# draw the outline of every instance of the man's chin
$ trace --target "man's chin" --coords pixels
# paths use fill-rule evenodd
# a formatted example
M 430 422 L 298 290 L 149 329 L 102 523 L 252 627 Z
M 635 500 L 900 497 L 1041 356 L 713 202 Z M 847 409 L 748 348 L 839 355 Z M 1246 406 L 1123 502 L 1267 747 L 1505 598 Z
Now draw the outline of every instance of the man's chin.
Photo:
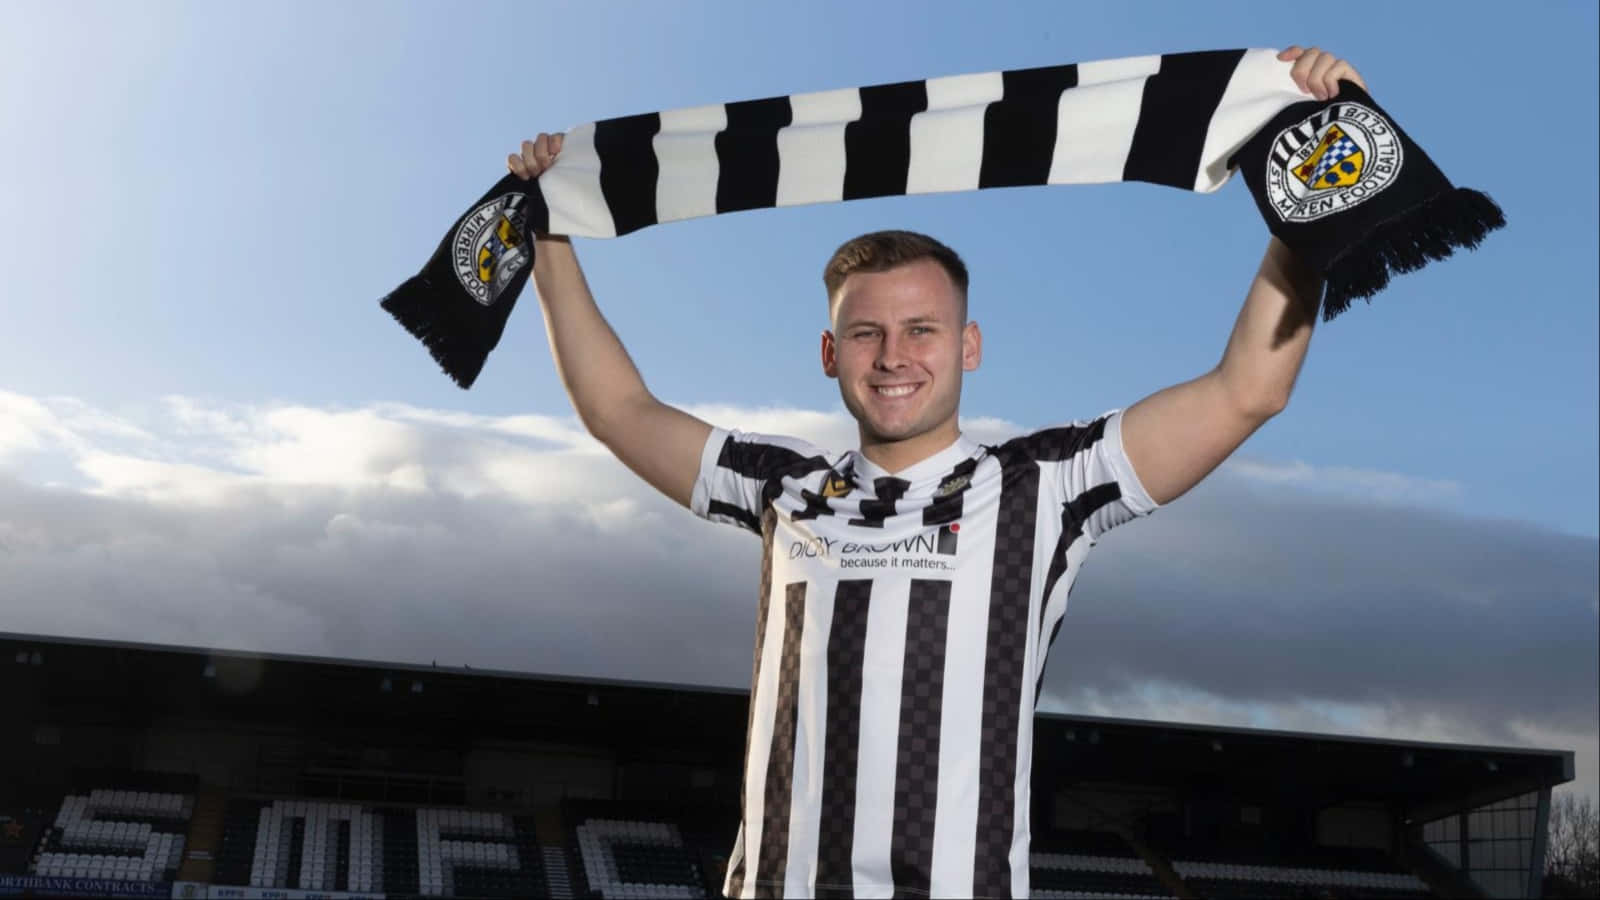
M 898 443 L 914 439 L 925 433 L 928 429 L 919 427 L 914 424 L 895 427 L 881 427 L 874 423 L 862 422 L 862 435 L 864 440 L 877 444 Z

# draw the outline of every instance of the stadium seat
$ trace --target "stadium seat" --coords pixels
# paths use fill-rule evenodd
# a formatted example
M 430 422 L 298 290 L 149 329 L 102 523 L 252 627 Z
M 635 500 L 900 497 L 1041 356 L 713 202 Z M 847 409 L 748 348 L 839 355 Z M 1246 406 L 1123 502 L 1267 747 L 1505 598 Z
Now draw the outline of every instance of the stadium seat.
M 1351 890 L 1377 890 L 1424 895 L 1431 893 L 1425 883 L 1409 873 L 1389 872 L 1310 865 L 1262 865 L 1209 860 L 1179 859 L 1173 863 L 1174 870 L 1203 894 L 1231 893 L 1270 896 L 1324 888 Z
M 581 862 L 582 874 L 590 889 L 605 898 L 654 896 L 696 898 L 705 896 L 702 878 L 676 827 L 668 823 L 615 819 L 589 818 L 577 827 L 574 832 Z
M 378 809 L 353 804 L 282 798 L 275 801 L 248 801 L 231 806 L 217 882 L 265 889 L 336 890 L 441 896 L 525 897 L 547 895 L 543 859 L 531 820 L 518 820 L 494 811 L 426 808 Z
M 52 877 L 86 877 L 127 881 L 157 881 L 170 877 L 180 861 L 193 799 L 185 795 L 103 789 L 98 788 L 65 796 L 42 840 L 31 870 L 35 874 Z

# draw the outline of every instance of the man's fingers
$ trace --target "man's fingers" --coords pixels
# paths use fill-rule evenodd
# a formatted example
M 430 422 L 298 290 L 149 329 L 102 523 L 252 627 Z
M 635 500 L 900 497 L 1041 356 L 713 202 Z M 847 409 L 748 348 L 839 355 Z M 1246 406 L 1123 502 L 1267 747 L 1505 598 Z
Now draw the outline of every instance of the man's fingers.
M 1354 83 L 1364 91 L 1367 89 L 1366 85 L 1359 74 L 1348 62 L 1342 62 L 1331 75 L 1335 83 L 1341 79 L 1350 81 Z
M 1337 93 L 1337 83 L 1330 75 L 1340 60 L 1331 54 L 1323 54 L 1314 64 L 1309 80 L 1313 86 L 1313 93 L 1320 99 L 1329 99 Z
M 1313 67 L 1322 54 L 1317 48 L 1313 47 L 1307 50 L 1297 58 L 1291 70 L 1291 75 L 1297 86 L 1305 93 L 1316 95 L 1315 87 L 1311 80 Z
M 1340 79 L 1351 81 L 1363 90 L 1368 90 L 1365 82 L 1348 61 L 1342 59 L 1317 47 L 1304 48 L 1294 45 L 1279 53 L 1278 59 L 1293 62 L 1290 73 L 1292 80 L 1301 91 L 1320 100 L 1328 100 L 1338 95 Z
M 519 154 L 509 154 L 507 160 L 508 167 L 512 172 L 525 179 L 536 178 L 552 165 L 561 148 L 563 135 L 559 133 L 552 135 L 541 132 L 535 139 L 522 140 Z

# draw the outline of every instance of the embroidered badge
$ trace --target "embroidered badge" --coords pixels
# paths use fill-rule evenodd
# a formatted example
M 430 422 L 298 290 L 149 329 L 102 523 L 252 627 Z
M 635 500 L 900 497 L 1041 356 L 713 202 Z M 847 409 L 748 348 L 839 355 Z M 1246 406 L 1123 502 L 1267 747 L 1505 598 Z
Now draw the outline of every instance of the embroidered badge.
M 491 199 L 469 213 L 456 231 L 452 245 L 454 270 L 463 288 L 484 306 L 492 306 L 515 276 L 532 258 L 522 238 L 525 222 L 523 207 L 527 195 L 512 193 Z
M 935 494 L 935 498 L 944 498 L 968 487 L 971 481 L 971 474 L 966 474 L 951 478 L 940 485 Z
M 1393 182 L 1403 163 L 1401 142 L 1393 125 L 1380 114 L 1360 103 L 1336 102 L 1277 134 L 1267 164 L 1266 193 L 1275 213 L 1285 222 L 1309 222 L 1347 210 L 1378 194 Z

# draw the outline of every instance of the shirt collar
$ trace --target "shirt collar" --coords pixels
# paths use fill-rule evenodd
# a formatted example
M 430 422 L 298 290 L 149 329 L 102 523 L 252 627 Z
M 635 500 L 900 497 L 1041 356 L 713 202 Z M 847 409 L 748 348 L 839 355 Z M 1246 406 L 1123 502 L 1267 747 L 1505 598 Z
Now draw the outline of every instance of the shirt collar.
M 942 475 L 963 460 L 975 456 L 981 448 L 980 444 L 962 433 L 946 448 L 898 472 L 890 473 L 867 458 L 857 450 L 850 451 L 850 462 L 854 466 L 855 483 L 870 491 L 875 479 L 890 476 L 916 484 L 920 481 Z

